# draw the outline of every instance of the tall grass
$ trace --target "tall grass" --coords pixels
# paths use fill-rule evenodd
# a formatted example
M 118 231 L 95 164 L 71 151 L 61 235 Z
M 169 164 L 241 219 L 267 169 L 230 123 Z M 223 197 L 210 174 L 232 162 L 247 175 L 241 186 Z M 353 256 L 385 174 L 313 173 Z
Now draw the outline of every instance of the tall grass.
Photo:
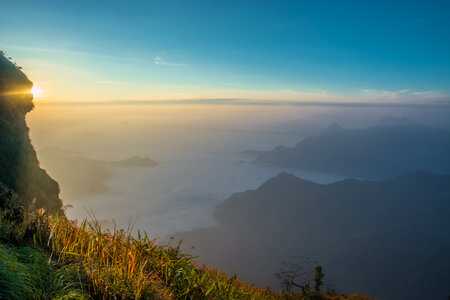
M 2 220 L 0 224 L 0 238 L 14 244 L 41 249 L 47 253 L 47 265 L 57 266 L 60 273 L 66 276 L 59 281 L 53 280 L 55 288 L 58 282 L 70 282 L 68 293 L 73 293 L 75 299 L 89 295 L 96 299 L 312 299 L 309 295 L 277 293 L 265 288 L 257 288 L 241 282 L 235 277 L 228 277 L 219 271 L 197 266 L 190 255 L 181 253 L 179 245 L 175 247 L 157 245 L 155 240 L 148 237 L 146 233 L 138 232 L 133 236 L 131 227 L 127 230 L 103 230 L 99 223 L 85 221 L 78 225 L 64 217 L 49 216 L 40 211 L 26 216 L 25 220 L 19 224 L 14 222 Z M 353 299 L 364 300 L 369 299 L 361 296 L 345 298 L 335 295 L 328 299 Z M 24 270 L 24 283 L 27 279 L 26 274 L 30 274 L 30 270 Z M 327 299 L 315 294 L 314 299 Z M 51 275 L 56 279 L 61 277 Z
M 12 248 L 0 244 L 0 299 L 90 299 L 90 296 L 84 291 L 82 291 L 73 279 L 74 272 L 67 267 L 59 268 L 52 263 L 49 264 L 46 257 L 40 252 L 29 247 L 17 248 Z
M 79 227 L 65 218 L 55 218 L 52 224 L 48 241 L 48 247 L 52 257 L 63 263 L 81 263 L 90 281 L 86 288 L 93 294 L 108 297 L 122 296 L 127 298 L 188 299 L 225 299 L 263 299 L 275 294 L 265 289 L 258 289 L 244 284 L 234 278 L 230 278 L 217 271 L 199 267 L 192 263 L 190 255 L 181 253 L 179 246 L 173 247 L 156 245 L 154 239 L 150 239 L 146 233 L 137 232 L 136 236 L 131 235 L 131 230 L 122 230 L 104 231 L 97 222 L 91 223 L 84 221 Z

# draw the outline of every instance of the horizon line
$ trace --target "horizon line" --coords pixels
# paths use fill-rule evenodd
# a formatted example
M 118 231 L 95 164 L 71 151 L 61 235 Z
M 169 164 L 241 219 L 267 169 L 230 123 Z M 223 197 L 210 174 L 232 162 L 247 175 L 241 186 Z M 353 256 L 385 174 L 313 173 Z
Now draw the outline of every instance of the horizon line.
M 109 105 L 187 105 L 226 105 L 249 106 L 337 106 L 360 107 L 435 107 L 450 108 L 450 100 L 436 101 L 427 103 L 423 102 L 414 103 L 410 102 L 372 102 L 351 101 L 347 102 L 339 101 L 303 101 L 281 100 L 255 100 L 243 98 L 196 98 L 192 99 L 170 99 L 164 100 L 160 99 L 154 100 L 107 100 L 85 101 L 42 100 L 33 99 L 35 105 L 66 105 L 70 106 Z

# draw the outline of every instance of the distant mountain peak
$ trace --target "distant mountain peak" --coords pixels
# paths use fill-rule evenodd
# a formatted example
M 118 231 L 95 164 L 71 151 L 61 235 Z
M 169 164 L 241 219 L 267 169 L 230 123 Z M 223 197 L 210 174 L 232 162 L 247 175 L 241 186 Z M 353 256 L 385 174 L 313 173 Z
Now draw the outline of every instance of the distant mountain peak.
M 156 166 L 157 162 L 147 157 L 133 156 L 119 161 L 107 162 L 112 165 L 113 165 L 137 167 L 148 166 Z
M 272 179 L 283 180 L 288 179 L 295 180 L 299 179 L 299 178 L 291 173 L 284 172 L 280 172 L 279 174 L 273 177 L 272 178 Z
M 302 184 L 316 184 L 312 182 L 299 177 L 291 173 L 282 172 L 277 175 L 271 178 L 265 182 L 262 186 L 270 185 L 285 184 L 287 183 L 299 185 Z
M 411 120 L 404 116 L 400 117 L 387 117 L 382 119 L 378 122 L 377 126 L 383 126 L 402 125 L 409 125 L 414 123 Z
M 343 128 L 340 124 L 335 121 L 336 122 L 331 123 L 327 128 L 326 130 L 342 130 Z

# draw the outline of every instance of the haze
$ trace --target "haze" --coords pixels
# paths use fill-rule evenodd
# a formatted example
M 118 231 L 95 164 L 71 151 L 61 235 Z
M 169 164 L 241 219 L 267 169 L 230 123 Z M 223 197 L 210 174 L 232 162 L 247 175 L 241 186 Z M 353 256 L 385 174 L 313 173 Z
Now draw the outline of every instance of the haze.
M 266 167 L 251 163 L 253 157 L 240 153 L 247 150 L 269 150 L 278 145 L 293 146 L 305 136 L 316 134 L 335 121 L 348 128 L 365 127 L 375 124 L 382 118 L 388 116 L 406 116 L 415 121 L 437 127 L 450 128 L 448 117 L 449 107 L 369 107 L 313 106 L 211 105 L 153 105 L 149 104 L 133 105 L 118 104 L 100 105 L 72 105 L 38 104 L 36 109 L 28 116 L 27 121 L 31 129 L 31 136 L 43 166 L 61 184 L 64 203 L 75 206 L 68 210 L 69 216 L 78 219 L 88 218 L 91 210 L 99 220 L 110 222 L 114 219 L 120 226 L 127 226 L 130 218 L 137 218 L 137 227 L 161 238 L 166 238 L 172 234 L 212 224 L 215 207 L 233 193 L 256 187 L 282 171 L 296 174 L 300 177 L 322 183 L 328 183 L 345 177 L 341 175 L 306 171 L 290 168 Z M 55 146 L 92 159 L 116 161 L 134 156 L 149 157 L 159 164 L 154 167 L 127 167 L 107 166 L 109 175 L 91 173 L 85 175 L 86 169 L 80 169 L 77 177 L 64 180 L 68 173 L 76 172 L 73 161 L 62 160 L 52 163 L 55 158 L 42 156 L 46 149 Z M 74 190 L 74 181 L 87 176 L 97 185 L 104 184 L 104 188 L 94 191 L 67 193 Z M 83 188 L 83 183 L 76 188 Z

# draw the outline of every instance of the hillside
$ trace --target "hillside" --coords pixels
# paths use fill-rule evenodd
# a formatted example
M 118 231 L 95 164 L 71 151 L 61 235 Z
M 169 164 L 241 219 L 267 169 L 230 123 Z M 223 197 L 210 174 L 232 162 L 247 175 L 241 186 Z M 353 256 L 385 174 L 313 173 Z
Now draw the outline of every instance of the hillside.
M 450 133 L 444 130 L 432 128 L 412 122 L 405 118 L 385 118 L 374 126 L 362 129 L 345 129 L 335 122 L 317 136 L 307 137 L 292 148 L 279 146 L 270 151 L 261 151 L 256 153 L 257 157 L 255 161 L 259 163 L 287 167 L 294 167 L 306 170 L 328 172 L 357 178 L 376 179 L 384 179 L 416 171 L 426 171 L 441 174 L 450 174 Z
M 43 208 L 55 212 L 61 210 L 62 203 L 59 197 L 59 186 L 44 170 L 40 168 L 35 151 L 30 141 L 28 128 L 25 122 L 25 115 L 33 109 L 32 96 L 29 92 L 33 85 L 23 73 L 12 63 L 4 56 L 0 54 L 0 171 L 0 182 L 17 193 L 19 202 L 26 207 L 30 206 L 35 198 L 34 208 Z
M 450 176 L 442 176 L 421 172 L 416 172 L 389 180 L 375 181 L 345 180 L 326 185 L 318 184 L 298 178 L 290 174 L 282 173 L 269 180 L 256 189 L 234 194 L 216 209 L 217 225 L 179 234 L 175 237 L 184 240 L 186 246 L 193 246 L 192 254 L 200 256 L 197 261 L 219 268 L 230 274 L 238 274 L 246 281 L 261 285 L 277 286 L 279 282 L 273 275 L 280 270 L 283 261 L 295 263 L 302 257 L 307 257 L 321 265 L 326 269 L 328 284 L 342 292 L 352 291 L 387 299 L 443 299 L 449 294 L 448 283 L 450 276 L 450 239 Z

